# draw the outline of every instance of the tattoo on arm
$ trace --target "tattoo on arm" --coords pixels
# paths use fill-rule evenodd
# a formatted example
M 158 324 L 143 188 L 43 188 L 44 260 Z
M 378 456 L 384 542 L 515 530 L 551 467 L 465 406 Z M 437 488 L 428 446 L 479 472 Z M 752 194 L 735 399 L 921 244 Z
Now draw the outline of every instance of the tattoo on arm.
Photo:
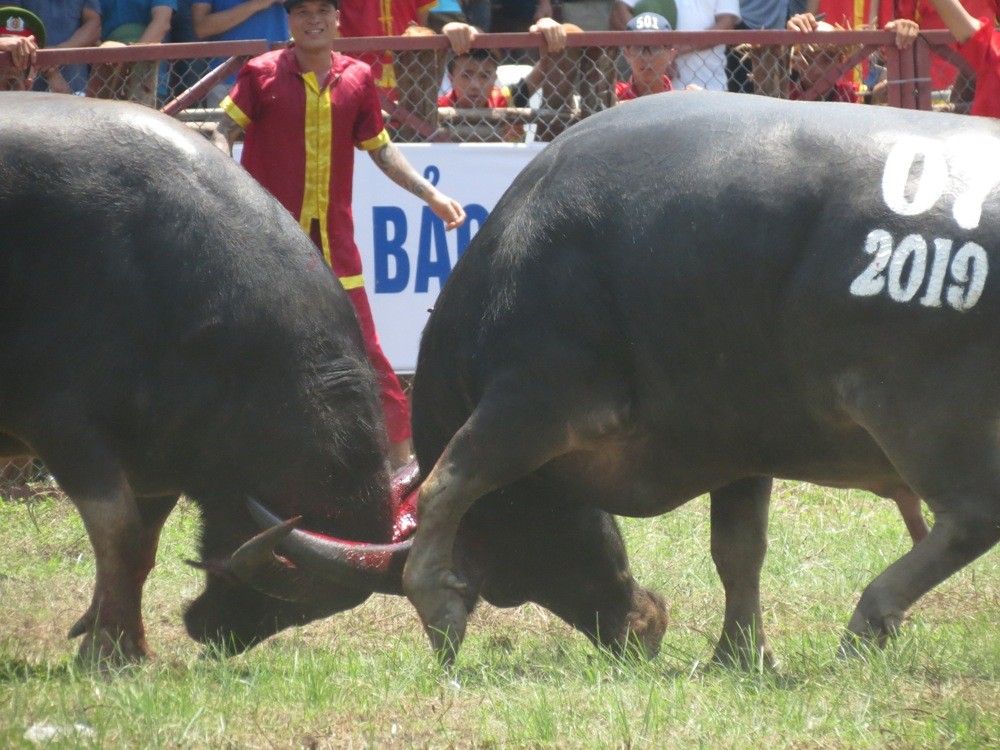
M 430 184 L 417 173 L 394 144 L 390 142 L 371 152 L 371 157 L 377 166 L 395 183 L 421 199 L 425 199 L 431 189 Z

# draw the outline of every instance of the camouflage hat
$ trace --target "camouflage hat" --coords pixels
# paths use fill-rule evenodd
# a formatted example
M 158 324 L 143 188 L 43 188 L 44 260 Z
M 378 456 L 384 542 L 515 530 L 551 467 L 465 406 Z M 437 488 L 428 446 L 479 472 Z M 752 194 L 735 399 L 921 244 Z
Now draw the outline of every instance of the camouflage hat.
M 0 36 L 33 36 L 38 47 L 44 47 L 46 39 L 45 26 L 41 19 L 33 13 L 23 8 L 11 6 L 0 7 Z

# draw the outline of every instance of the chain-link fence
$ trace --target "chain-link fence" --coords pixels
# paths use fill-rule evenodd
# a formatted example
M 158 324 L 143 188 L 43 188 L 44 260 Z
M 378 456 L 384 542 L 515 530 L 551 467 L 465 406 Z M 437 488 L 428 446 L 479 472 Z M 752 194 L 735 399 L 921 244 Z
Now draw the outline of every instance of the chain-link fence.
M 975 83 L 970 67 L 951 48 L 948 31 L 924 32 L 911 50 L 897 50 L 892 33 L 879 31 L 838 31 L 805 33 L 786 31 L 642 32 L 578 32 L 571 24 L 567 49 L 549 54 L 539 34 L 481 34 L 471 55 L 455 58 L 445 38 L 428 30 L 413 30 L 405 37 L 338 40 L 337 49 L 370 62 L 381 84 L 382 101 L 393 136 L 401 142 L 479 142 L 549 140 L 573 123 L 622 100 L 658 90 L 657 79 L 666 75 L 674 89 L 700 88 L 805 100 L 817 99 L 966 112 Z M 264 41 L 127 46 L 111 42 L 100 48 L 40 51 L 35 87 L 90 96 L 130 100 L 157 107 L 209 132 L 220 114 L 217 106 L 244 60 L 267 49 Z M 24 74 L 9 70 L 0 81 L 0 87 L 24 88 Z M 0 54 L 0 69 L 10 56 Z
M 839 31 L 806 33 L 786 31 L 669 32 L 577 32 L 571 29 L 567 48 L 550 54 L 537 34 L 491 34 L 478 37 L 471 55 L 455 58 L 445 38 L 425 30 L 390 39 L 339 39 L 337 50 L 370 62 L 383 85 L 380 95 L 393 138 L 401 142 L 512 142 L 547 141 L 585 117 L 656 88 L 664 75 L 675 89 L 693 87 L 802 100 L 830 100 L 967 113 L 976 79 L 969 65 L 950 46 L 953 40 L 946 31 L 925 32 L 909 51 L 895 48 L 894 34 L 880 31 Z M 131 46 L 113 45 L 87 49 L 40 51 L 34 87 L 97 97 L 130 100 L 157 107 L 209 135 L 222 112 L 216 107 L 244 61 L 267 50 L 264 40 Z M 21 484 L 46 477 L 44 468 L 27 458 L 0 464 L 0 483 Z M 11 69 L 9 54 L 0 53 L 0 90 L 31 87 L 23 72 Z

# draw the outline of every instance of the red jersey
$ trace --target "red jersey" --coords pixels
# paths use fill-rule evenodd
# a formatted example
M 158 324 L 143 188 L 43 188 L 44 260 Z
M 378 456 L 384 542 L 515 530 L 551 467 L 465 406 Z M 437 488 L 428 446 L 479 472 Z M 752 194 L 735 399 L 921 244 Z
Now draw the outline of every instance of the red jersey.
M 921 30 L 946 30 L 947 26 L 929 0 L 895 0 L 895 17 L 913 20 L 919 24 Z M 931 67 L 932 89 L 945 89 L 955 81 L 957 70 L 940 56 L 931 55 Z M 962 6 L 975 18 L 988 17 L 992 26 L 997 13 L 997 0 L 959 0 Z
M 419 15 L 422 11 L 428 10 L 437 4 L 438 0 L 340 0 L 339 7 L 340 22 L 338 27 L 340 36 L 349 38 L 360 37 L 376 37 L 401 36 L 410 25 L 420 24 Z M 377 83 L 380 87 L 390 89 L 395 87 L 396 80 L 392 64 L 392 53 L 365 52 L 357 57 L 371 66 Z
M 976 85 L 970 114 L 989 117 L 1000 118 L 1000 31 L 996 30 L 986 17 L 978 18 L 981 27 L 966 43 L 957 47 L 958 52 L 970 63 L 977 73 Z
M 638 95 L 634 87 L 633 81 L 617 81 L 615 91 L 618 102 L 636 99 Z M 672 85 L 670 80 L 667 76 L 663 76 L 663 81 L 666 88 L 663 93 L 673 91 Z
M 374 81 L 367 64 L 332 52 L 332 67 L 325 81 L 320 82 L 312 72 L 301 72 L 292 47 L 255 57 L 242 68 L 233 89 L 220 105 L 233 121 L 247 130 L 241 164 L 293 214 L 308 235 L 313 221 L 318 221 L 322 253 L 347 290 L 363 286 L 360 255 L 355 244 L 351 209 L 355 148 L 372 151 L 388 142 Z
M 493 87 L 490 93 L 487 105 L 489 109 L 510 107 L 512 96 L 510 92 L 507 88 Z M 456 91 L 452 90 L 446 94 L 439 97 L 437 104 L 440 107 L 455 107 L 458 96 Z

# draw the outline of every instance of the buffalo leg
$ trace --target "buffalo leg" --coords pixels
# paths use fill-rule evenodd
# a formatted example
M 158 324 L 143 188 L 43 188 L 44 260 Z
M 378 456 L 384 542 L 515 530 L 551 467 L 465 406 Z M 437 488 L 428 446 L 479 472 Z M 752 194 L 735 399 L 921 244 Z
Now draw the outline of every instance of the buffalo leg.
M 919 496 L 910 489 L 901 487 L 894 491 L 891 495 L 891 499 L 895 502 L 913 542 L 915 545 L 928 536 L 929 531 L 921 509 L 921 501 Z
M 418 507 L 419 524 L 403 576 L 404 591 L 417 610 L 434 649 L 443 662 L 452 663 L 464 636 L 468 610 L 461 583 L 453 571 L 452 553 L 457 529 L 464 514 L 478 498 L 534 471 L 553 458 L 570 451 L 573 439 L 579 444 L 610 425 L 576 424 L 569 415 L 601 413 L 612 424 L 617 416 L 613 409 L 589 410 L 585 405 L 565 403 L 566 394 L 538 389 L 535 394 L 512 395 L 509 388 L 506 396 L 484 397 L 472 415 L 454 435 L 422 487 Z
M 123 481 L 117 492 L 110 497 L 92 500 L 73 498 L 82 517 L 95 553 L 97 573 L 94 595 L 89 609 L 70 630 L 69 637 L 84 636 L 79 651 L 80 661 L 104 667 L 122 661 L 137 661 L 149 655 L 141 614 L 142 587 L 154 564 L 161 528 L 179 498 L 172 496 L 135 500 Z
M 987 419 L 978 411 L 987 409 L 985 404 L 974 405 L 977 411 L 964 420 L 951 409 L 938 415 L 925 406 L 931 421 L 926 426 L 914 425 L 913 415 L 905 413 L 906 419 L 883 403 L 879 429 L 869 428 L 908 486 L 925 499 L 935 514 L 935 522 L 928 536 L 880 574 L 864 591 L 849 624 L 842 648 L 847 653 L 854 651 L 859 640 L 883 645 L 898 629 L 908 608 L 925 593 L 994 546 L 1000 539 L 1000 458 L 997 454 L 995 419 Z M 962 425 L 959 432 L 952 425 Z M 897 425 L 908 425 L 903 431 Z
M 772 480 L 763 476 L 741 480 L 711 492 L 711 554 L 725 591 L 725 614 L 722 633 L 714 654 L 714 661 L 728 665 L 737 664 L 747 669 L 760 664 L 773 668 L 774 659 L 764 633 L 760 600 L 760 577 L 767 549 L 767 529 Z
M 846 653 L 853 652 L 858 641 L 874 643 L 881 646 L 897 632 L 909 607 L 929 590 L 993 547 L 1000 539 L 1000 487 L 990 498 L 991 507 L 982 507 L 981 498 L 976 496 L 948 498 L 947 505 L 937 512 L 934 525 L 925 539 L 884 571 L 865 589 L 850 621 L 842 649 Z

